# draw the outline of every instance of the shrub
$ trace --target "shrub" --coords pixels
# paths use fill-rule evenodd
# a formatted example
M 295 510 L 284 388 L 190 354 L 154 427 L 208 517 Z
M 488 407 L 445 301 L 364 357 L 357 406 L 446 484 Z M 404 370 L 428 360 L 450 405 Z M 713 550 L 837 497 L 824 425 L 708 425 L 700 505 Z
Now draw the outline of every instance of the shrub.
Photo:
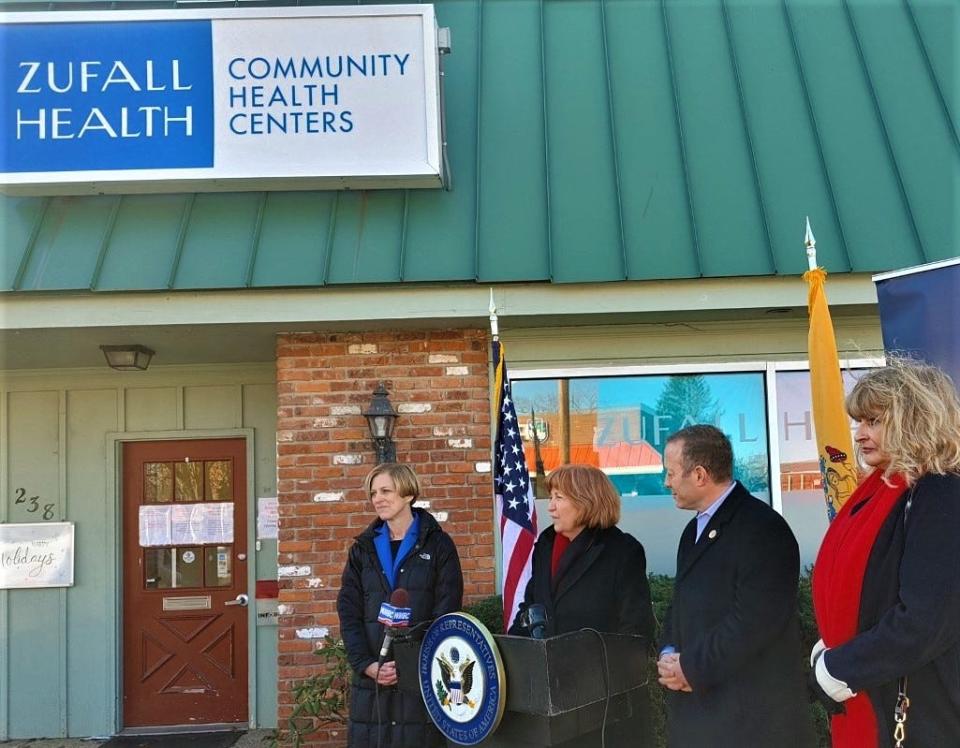
M 500 634 L 504 633 L 503 617 L 503 605 L 501 596 L 495 595 L 477 600 L 464 608 L 464 612 L 474 616 L 489 630 L 491 634 Z
M 303 681 L 294 688 L 294 709 L 288 720 L 288 737 L 294 748 L 300 748 L 304 740 L 321 728 L 330 725 L 343 726 L 347 724 L 352 673 L 343 641 L 327 635 L 315 652 L 322 660 L 321 672 Z M 276 746 L 282 739 L 279 731 L 270 736 L 269 742 Z
M 816 625 L 813 608 L 811 584 L 813 570 L 813 566 L 808 566 L 801 575 L 798 593 L 798 605 L 800 620 L 801 638 L 804 668 L 804 674 L 809 675 L 809 659 L 808 655 L 814 645 L 820 638 Z M 824 709 L 819 703 L 814 702 L 810 704 L 811 718 L 815 726 L 819 747 L 824 748 L 829 748 L 831 744 L 828 715 Z
M 674 578 L 666 575 L 649 574 L 649 582 L 651 601 L 656 622 L 656 628 L 654 646 L 659 642 L 663 623 L 673 598 Z M 652 709 L 652 731 L 655 737 L 654 745 L 659 748 L 666 745 L 666 712 L 664 690 L 657 682 L 658 675 L 655 661 L 651 661 L 649 669 L 649 678 Z

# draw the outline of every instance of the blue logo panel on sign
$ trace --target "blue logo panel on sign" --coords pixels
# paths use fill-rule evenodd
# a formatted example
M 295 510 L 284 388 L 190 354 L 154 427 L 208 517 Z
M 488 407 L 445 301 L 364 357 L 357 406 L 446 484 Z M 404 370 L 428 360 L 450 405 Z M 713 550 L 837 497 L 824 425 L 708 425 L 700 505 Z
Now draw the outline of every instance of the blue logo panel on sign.
M 0 28 L 0 43 L 3 87 L 0 91 L 0 115 L 3 119 L 0 143 L 0 171 L 9 173 L 102 170 L 201 168 L 214 166 L 212 39 L 210 20 L 144 22 L 3 24 Z

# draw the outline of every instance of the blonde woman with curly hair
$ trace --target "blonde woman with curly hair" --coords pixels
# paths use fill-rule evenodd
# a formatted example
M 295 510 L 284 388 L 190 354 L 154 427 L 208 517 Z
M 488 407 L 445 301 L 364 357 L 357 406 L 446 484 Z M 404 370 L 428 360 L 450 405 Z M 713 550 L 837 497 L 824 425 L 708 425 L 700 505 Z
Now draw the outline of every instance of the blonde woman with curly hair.
M 846 400 L 846 408 L 857 424 L 854 438 L 859 459 L 867 474 L 828 529 L 817 558 L 813 578 L 813 597 L 818 628 L 823 637 L 811 653 L 812 685 L 830 713 L 834 748 L 891 747 L 905 732 L 909 748 L 937 748 L 960 745 L 960 399 L 951 379 L 938 368 L 901 359 L 861 377 Z

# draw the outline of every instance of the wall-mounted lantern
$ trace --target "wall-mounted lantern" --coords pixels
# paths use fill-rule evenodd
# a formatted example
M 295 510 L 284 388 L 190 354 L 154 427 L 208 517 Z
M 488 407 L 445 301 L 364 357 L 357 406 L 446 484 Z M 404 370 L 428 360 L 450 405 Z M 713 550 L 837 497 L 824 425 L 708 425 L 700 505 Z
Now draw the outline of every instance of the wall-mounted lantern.
M 398 415 L 390 402 L 384 382 L 380 382 L 374 392 L 371 402 L 363 414 L 367 419 L 370 432 L 377 455 L 377 464 L 396 461 L 396 446 L 392 438 L 394 426 Z

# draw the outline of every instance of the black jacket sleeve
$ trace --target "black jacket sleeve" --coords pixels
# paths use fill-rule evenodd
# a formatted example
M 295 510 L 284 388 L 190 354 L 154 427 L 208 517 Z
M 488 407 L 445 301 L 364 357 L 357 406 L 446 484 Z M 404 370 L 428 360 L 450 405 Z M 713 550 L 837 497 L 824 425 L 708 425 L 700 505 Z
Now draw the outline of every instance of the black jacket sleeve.
M 912 505 L 906 520 L 905 541 L 899 576 L 899 602 L 882 616 L 876 625 L 824 655 L 828 671 L 855 691 L 892 681 L 927 664 L 960 642 L 960 498 L 960 476 L 940 476 L 930 475 L 920 479 L 915 486 Z
M 521 619 L 524 609 L 532 603 L 533 597 L 534 579 L 531 577 L 527 584 L 524 597 L 507 631 L 508 635 L 521 636 L 529 636 L 529 632 L 521 624 Z
M 357 674 L 362 674 L 366 667 L 378 660 L 375 654 L 370 650 L 366 636 L 363 616 L 364 612 L 364 600 L 361 576 L 361 552 L 359 546 L 355 544 L 348 553 L 348 559 L 342 575 L 341 586 L 337 599 L 337 610 L 340 622 L 340 628 L 350 665 Z

